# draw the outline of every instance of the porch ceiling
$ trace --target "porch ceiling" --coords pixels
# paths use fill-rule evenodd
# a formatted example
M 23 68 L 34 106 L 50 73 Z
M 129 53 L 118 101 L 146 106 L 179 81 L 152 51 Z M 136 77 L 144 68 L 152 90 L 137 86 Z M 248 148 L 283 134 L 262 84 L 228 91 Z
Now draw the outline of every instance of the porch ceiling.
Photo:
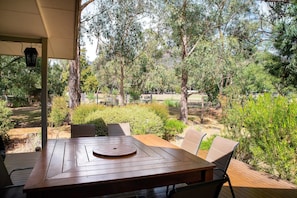
M 33 42 L 16 42 L 6 41 L 8 36 L 9 38 L 14 37 L 13 41 L 17 41 L 18 38 L 33 39 L 48 38 L 48 58 L 70 59 L 74 59 L 76 55 L 78 21 L 79 7 L 81 0 L 0 0 L 0 54 L 7 55 L 14 55 L 23 56 L 25 48 L 31 46 L 36 48 L 39 56 L 42 56 L 41 51 L 41 45 Z

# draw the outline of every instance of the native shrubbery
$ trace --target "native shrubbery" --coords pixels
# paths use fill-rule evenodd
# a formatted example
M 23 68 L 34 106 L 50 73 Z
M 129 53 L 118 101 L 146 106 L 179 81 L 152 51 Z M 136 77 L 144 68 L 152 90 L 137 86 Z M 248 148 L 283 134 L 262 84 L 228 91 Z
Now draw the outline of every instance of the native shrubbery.
M 68 110 L 67 103 L 65 97 L 54 97 L 53 100 L 50 114 L 49 121 L 50 122 L 52 126 L 61 126 L 67 117 L 68 115 Z
M 12 113 L 11 109 L 6 106 L 6 102 L 4 100 L 0 100 L 0 134 L 5 141 L 9 139 L 7 132 L 11 129 L 13 128 L 13 123 L 11 121 L 10 117 L 12 114 Z
M 297 154 L 296 150 L 297 146 L 297 102 L 282 96 L 274 97 L 269 94 L 265 94 L 256 98 L 251 98 L 243 104 L 239 104 L 233 103 L 227 111 L 225 123 L 228 129 L 226 133 L 234 139 L 237 139 L 240 143 L 237 151 L 237 157 L 248 162 L 258 168 L 283 178 L 297 183 L 297 166 L 296 168 Z

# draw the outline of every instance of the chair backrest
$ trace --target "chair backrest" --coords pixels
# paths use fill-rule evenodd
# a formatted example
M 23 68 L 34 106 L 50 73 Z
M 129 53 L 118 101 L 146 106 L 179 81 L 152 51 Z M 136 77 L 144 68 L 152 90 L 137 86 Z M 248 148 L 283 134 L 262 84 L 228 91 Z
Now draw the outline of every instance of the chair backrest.
M 208 182 L 197 183 L 173 189 L 170 193 L 169 196 L 169 198 L 180 198 L 195 197 L 212 198 L 216 198 L 219 196 L 221 189 L 223 185 L 227 180 L 226 176 L 222 178 L 217 180 L 213 180 Z
M 130 124 L 128 123 L 113 123 L 111 124 L 107 124 L 108 132 L 108 136 L 123 136 L 127 135 L 127 136 L 131 135 L 130 126 Z
M 237 147 L 238 143 L 238 142 L 228 139 L 218 136 L 216 136 L 213 141 L 207 155 L 206 160 L 215 164 L 217 169 L 221 169 L 222 171 L 226 172 L 228 168 L 230 162 L 235 149 Z
M 12 185 L 12 182 L 9 175 L 4 163 L 3 159 L 0 156 L 0 176 L 1 174 L 0 181 L 0 188 L 2 188 L 6 186 Z
M 71 138 L 84 137 L 94 137 L 96 133 L 96 126 L 93 124 L 72 124 L 71 127 Z
M 188 128 L 185 133 L 185 136 L 183 141 L 181 145 L 181 148 L 195 155 L 197 155 L 200 145 L 202 141 L 206 134 L 207 133 L 200 132 L 193 128 Z

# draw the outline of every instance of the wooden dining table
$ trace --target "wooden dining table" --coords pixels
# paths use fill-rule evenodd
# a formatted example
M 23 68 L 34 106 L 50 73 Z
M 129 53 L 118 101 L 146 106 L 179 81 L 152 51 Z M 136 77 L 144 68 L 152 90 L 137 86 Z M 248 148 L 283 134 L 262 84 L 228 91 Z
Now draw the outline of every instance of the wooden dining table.
M 187 152 L 155 135 L 149 134 L 149 135 L 89 137 L 49 140 L 36 163 L 32 172 L 24 187 L 24 191 L 28 197 L 83 197 L 98 196 L 132 191 L 176 184 L 181 183 L 187 183 L 209 181 L 213 179 L 213 169 L 215 165 Z

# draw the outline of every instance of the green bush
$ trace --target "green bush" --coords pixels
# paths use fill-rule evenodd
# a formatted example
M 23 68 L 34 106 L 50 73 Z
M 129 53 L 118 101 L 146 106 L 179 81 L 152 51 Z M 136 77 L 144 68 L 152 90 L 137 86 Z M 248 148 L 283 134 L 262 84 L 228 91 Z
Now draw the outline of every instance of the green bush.
M 168 99 L 166 99 L 165 101 L 164 99 L 164 104 L 169 107 L 179 107 L 179 101 L 172 100 Z
M 2 137 L 4 141 L 10 140 L 9 139 L 7 132 L 14 127 L 11 121 L 10 116 L 12 116 L 12 112 L 10 108 L 8 108 L 5 101 L 4 100 L 0 100 L 0 134 Z
M 253 165 L 277 176 L 297 183 L 297 169 L 296 165 L 297 157 L 296 151 L 297 145 L 297 121 L 296 117 L 297 113 L 297 103 L 282 96 L 274 97 L 268 94 L 264 94 L 256 99 L 250 98 L 244 105 L 232 104 L 232 108 L 227 111 L 227 115 L 225 121 L 228 130 L 226 134 L 237 140 L 238 139 L 240 143 L 238 148 L 239 154 L 238 156 L 248 161 Z
M 74 109 L 72 112 L 71 117 L 71 123 L 74 124 L 95 124 L 96 126 L 96 136 L 106 136 L 107 134 L 107 128 L 106 124 L 102 118 L 87 120 L 86 119 L 89 115 L 96 111 L 99 111 L 105 109 L 105 106 L 96 104 L 82 104 Z
M 67 104 L 65 97 L 60 97 L 54 97 L 53 99 L 52 106 L 50 114 L 49 121 L 50 122 L 52 126 L 61 126 L 66 118 L 67 118 L 68 113 L 68 109 Z
M 164 132 L 163 139 L 167 140 L 171 140 L 175 135 L 183 132 L 183 131 L 186 126 L 182 121 L 173 119 L 170 119 L 166 121 L 164 128 L 165 131 Z
M 165 123 L 169 117 L 169 111 L 167 106 L 163 104 L 155 102 L 147 104 L 143 104 L 139 105 L 142 106 L 146 107 L 150 109 L 160 117 L 163 121 Z
M 137 135 L 138 134 L 156 134 L 159 136 L 163 136 L 163 123 L 160 117 L 148 108 L 143 106 L 135 105 L 130 105 L 122 107 L 107 107 L 104 109 L 95 111 L 87 116 L 85 120 L 86 123 L 94 123 L 95 120 L 102 119 L 107 124 L 112 123 L 116 123 L 129 122 L 131 129 L 131 134 Z
M 86 124 L 85 119 L 88 115 L 98 110 L 101 110 L 105 108 L 103 105 L 91 104 L 82 104 L 74 109 L 71 115 L 71 123 L 76 124 Z

